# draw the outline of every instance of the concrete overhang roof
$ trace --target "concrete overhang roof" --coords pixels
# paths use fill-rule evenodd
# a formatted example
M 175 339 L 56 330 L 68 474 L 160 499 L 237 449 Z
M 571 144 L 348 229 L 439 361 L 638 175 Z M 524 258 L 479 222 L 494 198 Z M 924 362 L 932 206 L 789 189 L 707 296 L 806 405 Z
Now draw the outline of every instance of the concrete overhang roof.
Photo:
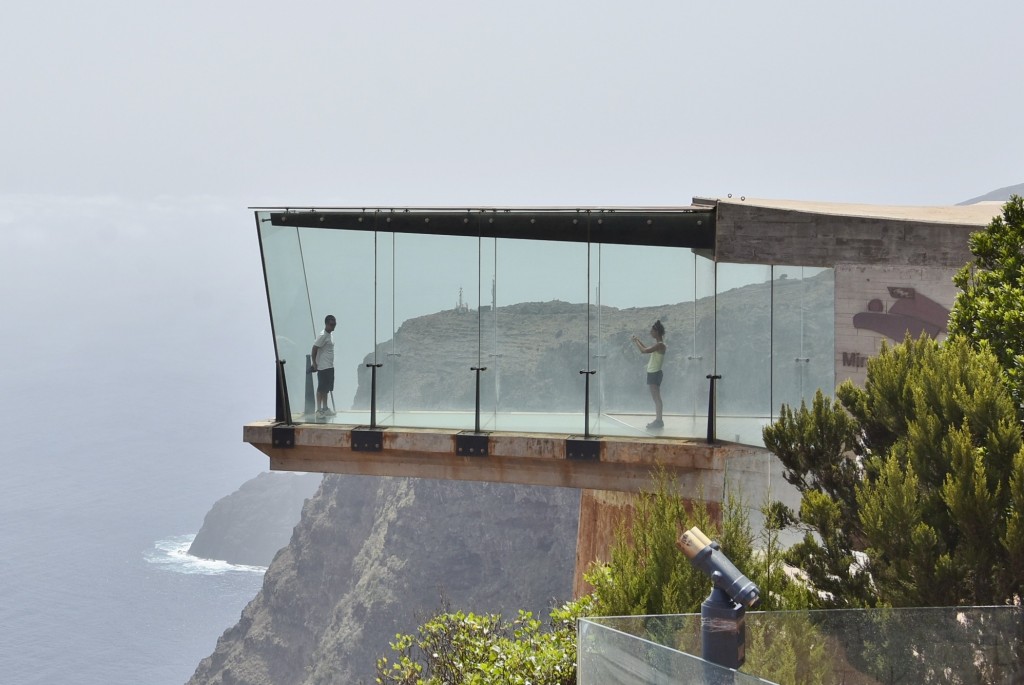
M 694 198 L 695 204 L 709 203 L 754 206 L 759 208 L 827 215 L 867 218 L 887 219 L 962 225 L 987 226 L 994 217 L 1001 214 L 1001 210 L 1004 203 L 987 201 L 969 205 L 943 206 L 920 206 L 878 205 L 755 198 L 711 198 Z

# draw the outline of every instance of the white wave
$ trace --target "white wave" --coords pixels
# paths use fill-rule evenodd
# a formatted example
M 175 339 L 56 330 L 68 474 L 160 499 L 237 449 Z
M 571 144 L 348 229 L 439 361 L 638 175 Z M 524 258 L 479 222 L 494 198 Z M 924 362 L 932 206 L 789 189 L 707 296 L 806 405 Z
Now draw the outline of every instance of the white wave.
M 196 534 L 189 534 L 169 537 L 155 542 L 153 548 L 145 553 L 144 557 L 147 562 L 165 570 L 178 573 L 202 575 L 222 575 L 228 573 L 254 573 L 263 574 L 267 567 L 232 564 L 225 561 L 200 558 L 187 553 Z

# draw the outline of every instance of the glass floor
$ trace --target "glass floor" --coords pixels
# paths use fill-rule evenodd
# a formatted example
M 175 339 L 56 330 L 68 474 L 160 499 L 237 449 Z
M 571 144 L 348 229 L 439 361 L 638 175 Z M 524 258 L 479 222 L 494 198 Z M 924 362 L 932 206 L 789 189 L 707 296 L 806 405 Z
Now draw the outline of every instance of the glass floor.
M 604 414 L 590 416 L 589 431 L 590 436 L 653 438 L 665 437 L 705 440 L 707 436 L 707 416 L 665 416 L 663 428 L 650 429 L 645 426 L 654 418 L 648 414 Z M 584 434 L 586 427 L 582 413 L 567 413 L 491 412 L 480 416 L 480 431 L 487 432 L 555 433 L 578 436 Z M 474 412 L 402 411 L 377 411 L 376 426 L 381 428 L 442 429 L 474 431 L 475 427 Z M 720 417 L 716 419 L 716 440 L 763 447 L 762 428 L 770 422 L 770 417 Z M 367 426 L 371 424 L 370 411 L 350 411 L 324 417 L 313 414 L 294 413 L 293 421 L 297 423 L 310 423 Z

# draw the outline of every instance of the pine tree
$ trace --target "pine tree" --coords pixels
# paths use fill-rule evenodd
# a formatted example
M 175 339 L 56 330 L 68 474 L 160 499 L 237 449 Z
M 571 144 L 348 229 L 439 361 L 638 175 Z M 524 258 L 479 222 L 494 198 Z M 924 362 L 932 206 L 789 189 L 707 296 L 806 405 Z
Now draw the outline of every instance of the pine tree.
M 784 409 L 778 421 L 764 430 L 765 443 L 784 463 L 786 479 L 803 492 L 798 520 L 808 534 L 789 551 L 790 562 L 802 569 L 828 606 L 921 606 L 999 604 L 1019 598 L 1024 590 L 1024 496 L 1024 445 L 1014 403 L 1002 381 L 1002 368 L 993 354 L 958 337 L 942 344 L 923 336 L 885 349 L 868 364 L 864 389 L 845 382 L 837 391 L 839 402 L 833 402 L 818 393 L 811 408 Z
M 1002 215 L 994 218 L 985 230 L 972 234 L 969 243 L 974 259 L 956 274 L 954 281 L 960 290 L 951 313 L 949 325 L 950 336 L 967 340 L 976 349 L 986 346 L 994 353 L 1002 368 L 1020 417 L 1024 420 L 1024 199 L 1014 194 L 1003 207 Z

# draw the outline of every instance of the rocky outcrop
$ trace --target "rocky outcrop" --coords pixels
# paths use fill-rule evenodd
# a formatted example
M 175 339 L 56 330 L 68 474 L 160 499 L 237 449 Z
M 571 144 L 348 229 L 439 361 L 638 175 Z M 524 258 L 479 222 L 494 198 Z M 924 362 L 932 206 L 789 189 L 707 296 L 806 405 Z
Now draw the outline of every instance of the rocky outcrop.
M 667 328 L 663 392 L 666 412 L 686 414 L 707 407 L 707 374 L 715 370 L 715 351 L 711 348 L 717 332 L 717 373 L 758 386 L 774 383 L 777 397 L 798 397 L 805 372 L 811 379 L 832 375 L 834 359 L 833 278 L 829 271 L 804 279 L 780 277 L 772 283 L 749 284 L 691 302 L 642 307 L 622 308 L 562 302 L 531 302 L 467 311 L 452 309 L 403 321 L 392 339 L 380 343 L 356 370 L 359 382 L 352 407 L 366 410 L 371 402 L 371 362 L 385 362 L 377 371 L 377 403 L 436 410 L 474 410 L 476 386 L 472 366 L 487 367 L 480 375 L 480 392 L 484 409 L 496 406 L 503 412 L 582 412 L 584 389 L 579 370 L 588 368 L 588 356 L 597 372 L 592 405 L 603 392 L 603 406 L 626 412 L 650 411 L 650 398 L 644 375 L 646 361 L 630 340 L 634 333 L 650 344 L 649 328 L 659 318 Z M 766 392 L 749 392 L 736 397 L 728 409 L 758 415 L 767 412 Z M 776 373 L 799 357 L 808 360 L 799 370 L 771 378 L 770 353 L 776 350 Z
M 189 554 L 202 558 L 223 560 L 233 564 L 268 566 L 276 553 L 289 542 L 294 527 L 299 520 L 304 502 L 316 492 L 322 479 L 322 474 L 263 473 L 246 482 L 235 492 L 217 501 L 206 515 L 202 526 L 190 547 Z
M 202 661 L 188 685 L 315 685 L 372 682 L 375 659 L 385 654 L 396 632 L 410 632 L 446 599 L 453 608 L 511 613 L 522 607 L 545 614 L 553 601 L 564 601 L 571 596 L 579 496 L 574 490 L 474 483 L 327 475 L 318 494 L 309 501 L 287 547 L 281 550 L 266 573 L 262 590 L 244 611 L 238 624 L 224 633 L 211 656 Z

